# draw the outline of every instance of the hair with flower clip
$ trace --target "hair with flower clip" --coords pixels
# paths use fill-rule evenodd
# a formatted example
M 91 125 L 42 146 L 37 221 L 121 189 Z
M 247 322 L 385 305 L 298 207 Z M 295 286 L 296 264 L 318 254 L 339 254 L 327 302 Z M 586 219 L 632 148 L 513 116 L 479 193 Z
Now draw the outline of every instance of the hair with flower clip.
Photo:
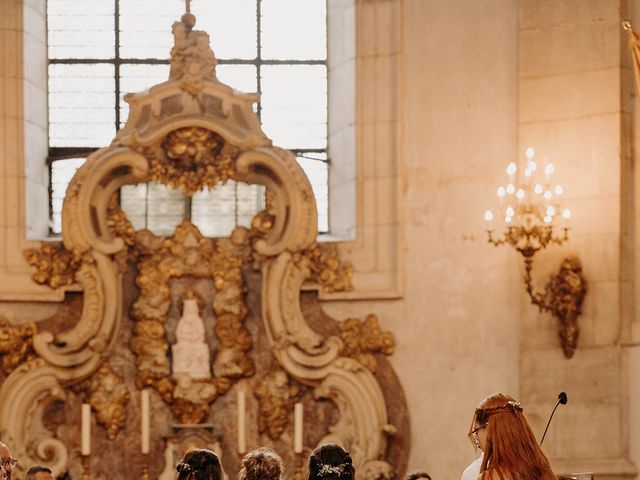
M 336 444 L 330 443 L 316 448 L 309 457 L 309 475 L 308 480 L 352 480 L 355 472 L 352 462 L 351 456 L 343 448 Z
M 483 459 L 480 470 L 481 474 L 480 480 L 490 480 L 498 478 L 511 478 L 521 480 L 555 480 L 555 476 L 546 457 L 540 448 L 536 439 L 524 415 L 522 405 L 511 397 L 503 394 L 496 394 L 485 398 L 475 410 L 469 432 L 469 437 L 474 438 L 473 432 L 479 428 L 484 432 Z M 476 436 L 481 437 L 479 431 Z
M 177 480 L 222 480 L 224 475 L 222 469 L 218 456 L 213 451 L 205 449 L 195 449 L 186 453 L 181 461 L 177 464 L 176 469 L 178 475 Z

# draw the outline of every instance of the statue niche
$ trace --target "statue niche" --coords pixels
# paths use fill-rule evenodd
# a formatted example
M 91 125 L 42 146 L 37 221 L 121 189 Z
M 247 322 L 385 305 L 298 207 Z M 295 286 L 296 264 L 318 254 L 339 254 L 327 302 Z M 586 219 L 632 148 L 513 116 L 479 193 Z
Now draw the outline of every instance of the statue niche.
M 193 379 L 211 379 L 210 356 L 209 348 L 205 341 L 205 329 L 203 320 L 199 314 L 198 301 L 194 298 L 184 299 L 183 314 L 179 320 L 176 330 L 176 343 L 171 346 L 172 358 L 172 376 L 180 383 L 179 379 L 186 377 Z

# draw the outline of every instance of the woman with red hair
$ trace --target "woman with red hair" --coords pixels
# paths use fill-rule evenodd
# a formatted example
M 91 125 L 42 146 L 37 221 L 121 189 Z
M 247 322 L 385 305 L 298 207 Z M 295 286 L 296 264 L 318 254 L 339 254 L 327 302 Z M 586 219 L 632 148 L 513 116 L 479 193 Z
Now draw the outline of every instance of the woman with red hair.
M 501 394 L 495 394 L 484 399 L 475 411 L 468 435 L 475 446 L 483 451 L 483 457 L 480 469 L 479 480 L 556 480 L 548 461 L 541 449 L 524 415 L 521 405 L 509 396 Z

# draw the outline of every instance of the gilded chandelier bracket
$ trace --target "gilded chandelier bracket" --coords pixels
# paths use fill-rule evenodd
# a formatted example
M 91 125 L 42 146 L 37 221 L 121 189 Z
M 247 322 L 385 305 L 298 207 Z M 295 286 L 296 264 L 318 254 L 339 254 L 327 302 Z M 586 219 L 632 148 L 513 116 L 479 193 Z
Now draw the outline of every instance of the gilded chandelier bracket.
M 571 215 L 569 209 L 561 209 L 560 203 L 564 190 L 561 185 L 552 185 L 551 178 L 554 168 L 550 162 L 544 166 L 544 179 L 534 180 L 539 169 L 534 158 L 535 154 L 532 148 L 528 148 L 526 154 L 527 160 L 525 165 L 519 169 L 514 162 L 508 165 L 506 172 L 509 178 L 506 186 L 499 186 L 497 193 L 500 203 L 498 216 L 504 218 L 504 229 L 501 236 L 494 236 L 492 225 L 494 216 L 492 211 L 485 211 L 485 219 L 490 225 L 487 231 L 489 243 L 495 246 L 509 245 L 516 249 L 524 258 L 525 268 L 524 278 L 526 290 L 533 304 L 538 306 L 540 310 L 552 313 L 560 322 L 559 335 L 565 358 L 571 358 L 575 351 L 579 334 L 578 319 L 587 290 L 587 282 L 582 273 L 582 267 L 578 257 L 568 257 L 564 259 L 557 274 L 551 276 L 543 291 L 535 291 L 531 273 L 533 266 L 533 258 L 536 253 L 551 245 L 561 245 L 569 240 L 567 222 Z M 557 225 L 562 217 L 563 226 Z

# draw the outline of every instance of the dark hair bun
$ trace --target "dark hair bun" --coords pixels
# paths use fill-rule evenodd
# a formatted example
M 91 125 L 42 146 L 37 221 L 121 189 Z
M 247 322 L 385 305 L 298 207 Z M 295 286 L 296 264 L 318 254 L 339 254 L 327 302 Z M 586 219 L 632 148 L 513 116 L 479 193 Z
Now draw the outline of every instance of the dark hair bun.
M 320 446 L 313 451 L 309 459 L 309 480 L 352 480 L 354 476 L 354 469 L 350 454 L 341 447 L 335 443 L 331 443 Z

